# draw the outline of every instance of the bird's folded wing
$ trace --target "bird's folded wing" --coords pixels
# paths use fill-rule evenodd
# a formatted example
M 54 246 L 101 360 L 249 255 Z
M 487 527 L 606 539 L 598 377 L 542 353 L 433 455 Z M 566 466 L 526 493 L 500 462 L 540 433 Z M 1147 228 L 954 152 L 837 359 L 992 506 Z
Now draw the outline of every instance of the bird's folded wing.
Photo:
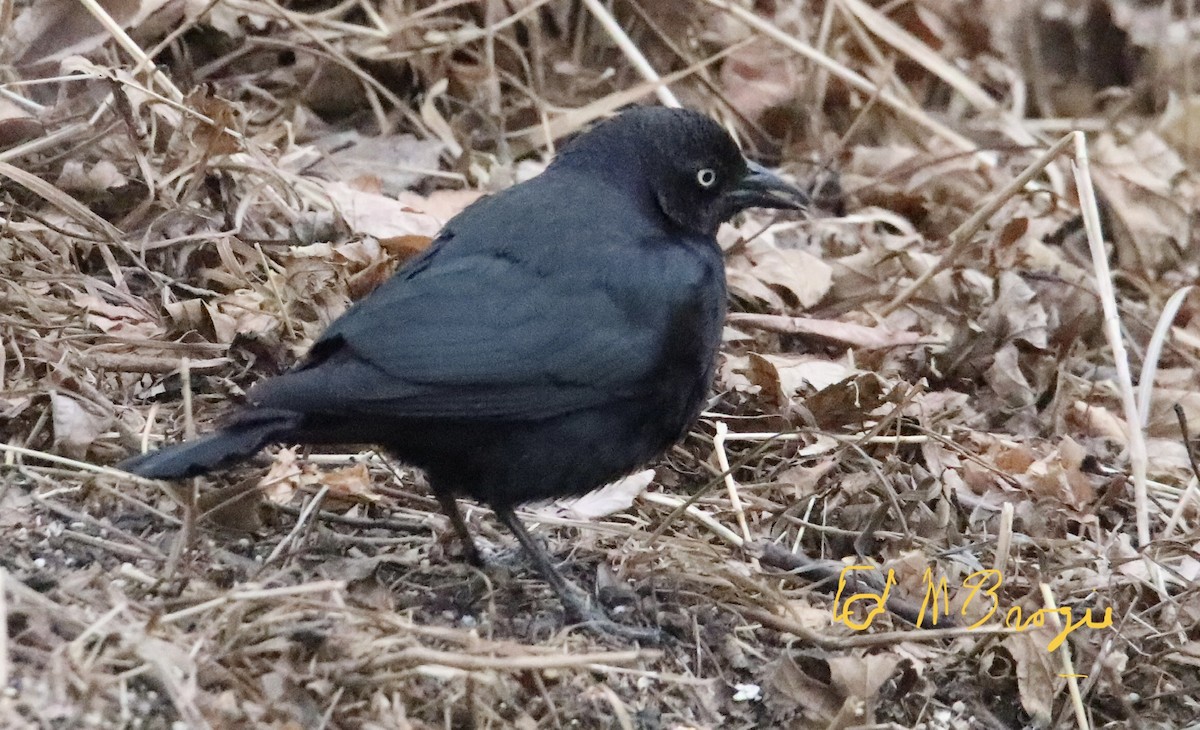
M 662 335 L 646 320 L 647 312 L 608 287 L 576 286 L 501 257 L 466 257 L 387 282 L 332 325 L 314 346 L 309 361 L 295 370 L 259 384 L 249 395 L 259 405 L 305 412 L 329 412 L 403 418 L 534 419 L 564 414 L 623 397 L 637 397 L 653 374 Z

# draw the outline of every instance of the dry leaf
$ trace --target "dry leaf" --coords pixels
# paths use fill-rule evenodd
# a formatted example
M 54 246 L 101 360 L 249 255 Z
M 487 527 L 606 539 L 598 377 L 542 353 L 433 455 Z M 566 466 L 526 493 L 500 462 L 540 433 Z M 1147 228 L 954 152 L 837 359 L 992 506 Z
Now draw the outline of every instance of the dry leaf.
M 297 459 L 297 451 L 295 447 L 280 449 L 274 456 L 272 464 L 268 471 L 258 483 L 258 487 L 269 500 L 277 504 L 286 504 L 292 501 L 295 494 L 307 480 L 306 476 Z
M 778 475 L 775 481 L 781 484 L 792 485 L 792 497 L 798 501 L 803 499 L 817 492 L 819 483 L 824 476 L 832 471 L 837 464 L 836 460 L 827 458 L 819 461 L 812 466 L 796 465 L 789 467 Z
M 53 390 L 50 394 L 55 448 L 66 456 L 81 460 L 85 458 L 89 448 L 109 426 L 111 419 L 94 413 L 94 409 L 73 397 Z
M 6 98 L 0 98 L 0 148 L 8 148 L 43 134 L 44 126 L 20 105 Z
M 1038 395 L 1029 384 L 1020 368 L 1020 355 L 1015 345 L 1011 341 L 1000 348 L 995 354 L 992 364 L 985 373 L 987 383 L 996 395 L 1000 397 L 1008 408 L 1015 409 L 1030 405 L 1036 402 Z
M 1200 153 L 1200 96 L 1192 95 L 1182 99 L 1172 90 L 1169 94 L 1166 108 L 1159 119 L 1158 128 L 1164 140 L 1170 144 L 1179 152 L 1191 159 L 1195 159 Z
M 761 237 L 747 244 L 745 254 L 752 264 L 748 273 L 765 284 L 779 288 L 791 294 L 802 308 L 809 308 L 817 304 L 829 291 L 832 284 L 832 268 L 819 258 L 803 250 L 780 248 L 764 241 Z
M 74 54 L 88 54 L 110 39 L 110 35 L 85 7 L 76 0 L 39 0 L 26 5 L 24 12 L 15 19 L 10 37 L 15 40 L 17 46 L 8 52 L 14 53 L 17 64 L 23 66 L 52 63 Z M 169 0 L 97 0 L 99 4 L 120 27 L 129 28 L 142 22 L 151 15 L 168 4 Z
M 328 489 L 327 500 L 353 503 L 374 503 L 380 500 L 380 496 L 374 491 L 371 478 L 365 463 L 360 462 L 351 466 L 323 472 L 317 478 L 320 484 Z
M 869 707 L 883 685 L 892 675 L 901 661 L 900 657 L 892 654 L 878 653 L 859 656 L 831 657 L 828 661 L 832 685 L 847 698 L 857 698 L 866 702 Z M 864 717 L 861 721 L 869 722 L 874 721 Z
M 1064 681 L 1057 676 L 1056 655 L 1047 651 L 1046 647 L 1057 632 L 1050 627 L 1031 628 L 1025 632 L 1007 636 L 1001 643 L 1009 652 L 1015 661 L 1018 689 L 1021 705 L 1038 727 L 1049 727 L 1053 716 L 1053 705 L 1056 689 Z
M 654 469 L 647 469 L 618 480 L 573 500 L 559 500 L 552 504 L 535 511 L 577 520 L 594 520 L 629 509 L 637 498 L 652 482 L 655 476 Z
M 785 653 L 765 668 L 764 701 L 773 707 L 776 713 L 797 718 L 794 727 L 825 727 L 837 713 L 842 704 L 841 700 L 829 685 L 804 671 L 794 658 Z
M 788 403 L 794 395 L 801 391 L 822 390 L 855 374 L 856 370 L 840 362 L 812 356 L 791 356 L 749 353 L 749 368 L 745 372 L 752 383 L 759 386 L 780 405 Z
M 1090 404 L 1083 401 L 1077 401 L 1072 404 L 1070 415 L 1078 424 L 1084 434 L 1108 439 L 1122 445 L 1127 445 L 1129 436 L 1128 423 L 1107 408 Z
M 382 239 L 413 235 L 434 236 L 440 227 L 432 217 L 415 212 L 408 206 L 395 199 L 379 194 L 357 190 L 342 182 L 327 182 L 322 186 L 353 232 Z
M 781 296 L 767 285 L 743 267 L 733 266 L 727 266 L 726 275 L 727 285 L 731 293 L 744 299 L 765 302 L 770 309 L 781 311 L 786 309 L 786 304 Z
M 149 340 L 160 336 L 165 332 L 159 322 L 144 311 L 125 305 L 113 305 L 95 294 L 78 292 L 72 298 L 73 303 L 86 311 L 84 318 L 88 325 L 107 334 L 135 340 Z
M 790 101 L 802 87 L 801 76 L 795 66 L 795 56 L 776 44 L 756 43 L 742 47 L 730 54 L 720 68 L 720 79 L 725 92 L 725 98 L 732 106 L 749 119 L 758 119 L 764 111 Z
M 850 424 L 865 426 L 869 416 L 885 403 L 888 389 L 882 379 L 873 372 L 864 372 L 853 375 L 819 390 L 805 397 L 804 405 L 822 428 L 833 429 Z
M 438 170 L 440 155 L 445 146 L 436 140 L 422 140 L 410 134 L 382 136 L 365 136 L 353 130 L 317 139 L 314 145 L 325 153 L 324 158 L 310 169 L 311 173 L 335 180 L 348 181 L 370 177 L 378 182 L 377 192 L 394 197 L 416 185 L 426 178 L 429 172 Z

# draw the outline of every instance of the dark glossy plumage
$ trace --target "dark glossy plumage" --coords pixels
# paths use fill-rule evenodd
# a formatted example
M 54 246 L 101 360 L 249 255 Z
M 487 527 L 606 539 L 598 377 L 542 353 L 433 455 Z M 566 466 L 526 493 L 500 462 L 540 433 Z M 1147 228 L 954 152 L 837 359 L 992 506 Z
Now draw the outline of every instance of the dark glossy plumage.
M 641 107 L 600 124 L 568 145 L 541 176 L 480 201 L 451 220 L 428 250 L 333 323 L 294 370 L 259 383 L 221 429 L 208 437 L 129 460 L 124 467 L 145 477 L 187 477 L 242 459 L 271 443 L 374 443 L 423 470 L 462 533 L 451 496 L 466 495 L 495 507 L 507 523 L 514 503 L 586 492 L 631 471 L 660 454 L 681 437 L 698 414 L 712 379 L 725 311 L 724 269 L 714 232 L 721 222 L 748 206 L 801 207 L 803 195 L 745 160 L 723 128 L 703 115 L 685 110 Z

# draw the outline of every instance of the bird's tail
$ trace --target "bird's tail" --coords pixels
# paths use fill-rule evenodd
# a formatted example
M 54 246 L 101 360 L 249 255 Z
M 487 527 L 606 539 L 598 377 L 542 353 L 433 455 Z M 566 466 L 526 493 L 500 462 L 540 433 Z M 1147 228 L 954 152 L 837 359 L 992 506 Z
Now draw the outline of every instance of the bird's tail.
M 296 412 L 264 409 L 254 409 L 238 413 L 234 420 L 219 430 L 198 439 L 129 458 L 118 464 L 119 468 L 142 477 L 158 479 L 178 479 L 200 475 L 214 469 L 243 460 L 253 455 L 266 445 L 283 440 L 299 425 L 302 416 Z

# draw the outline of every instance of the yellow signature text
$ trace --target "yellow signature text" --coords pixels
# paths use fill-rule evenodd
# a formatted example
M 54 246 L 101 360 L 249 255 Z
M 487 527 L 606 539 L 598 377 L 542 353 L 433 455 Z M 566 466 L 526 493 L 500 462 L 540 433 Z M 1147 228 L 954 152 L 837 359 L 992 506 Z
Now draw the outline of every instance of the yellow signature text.
M 833 607 L 833 620 L 857 631 L 865 630 L 871 626 L 876 617 L 885 611 L 891 589 L 897 582 L 894 569 L 889 569 L 882 589 L 875 592 L 853 593 L 844 598 L 849 574 L 860 571 L 877 571 L 873 565 L 852 565 L 842 568 Z M 1112 627 L 1112 607 L 1105 608 L 1102 620 L 1095 621 L 1091 607 L 1085 610 L 1083 616 L 1076 620 L 1072 608 L 1064 607 L 1039 609 L 1026 618 L 1020 606 L 1014 606 L 1005 611 L 1003 625 L 1020 632 L 1045 626 L 1050 615 L 1058 614 L 1062 619 L 1058 626 L 1058 632 L 1046 647 L 1047 651 L 1057 650 L 1071 633 L 1081 628 L 1099 629 Z M 976 600 L 985 607 L 984 615 L 969 626 L 968 630 L 978 629 L 988 624 L 996 615 L 1001 607 L 998 592 L 1004 581 L 1000 571 L 991 569 L 973 572 L 963 580 L 962 586 L 966 593 L 960 611 L 964 618 Z M 926 589 L 917 619 L 917 627 L 922 628 L 927 617 L 931 626 L 936 626 L 939 616 L 949 616 L 951 611 L 949 585 L 945 575 L 936 580 L 931 569 L 926 569 L 923 578 Z M 858 606 L 866 607 L 865 613 L 859 613 Z M 855 583 L 859 582 L 858 576 L 851 576 Z

